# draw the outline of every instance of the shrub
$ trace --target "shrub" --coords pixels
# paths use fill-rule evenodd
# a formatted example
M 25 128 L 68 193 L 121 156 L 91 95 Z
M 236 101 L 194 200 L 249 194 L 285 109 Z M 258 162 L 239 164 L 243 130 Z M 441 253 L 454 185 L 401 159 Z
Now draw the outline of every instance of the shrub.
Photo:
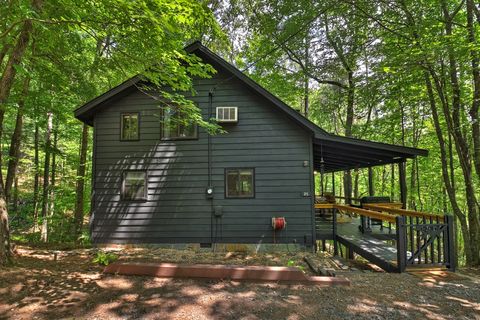
M 95 258 L 94 258 L 92 262 L 95 263 L 106 266 L 113 262 L 114 262 L 118 259 L 118 255 L 117 255 L 114 253 L 108 252 L 98 251 Z

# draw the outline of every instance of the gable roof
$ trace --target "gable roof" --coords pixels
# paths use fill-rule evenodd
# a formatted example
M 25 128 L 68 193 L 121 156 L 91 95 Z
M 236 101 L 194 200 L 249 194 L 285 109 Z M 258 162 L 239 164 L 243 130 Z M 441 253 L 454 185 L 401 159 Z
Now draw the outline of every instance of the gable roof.
M 224 69 L 268 101 L 276 108 L 285 114 L 293 121 L 309 132 L 313 138 L 314 159 L 316 163 L 320 160 L 318 151 L 327 148 L 341 153 L 341 150 L 349 150 L 365 154 L 365 156 L 357 159 L 350 153 L 346 152 L 343 159 L 332 159 L 331 163 L 339 163 L 330 167 L 327 171 L 333 171 L 356 168 L 367 167 L 374 165 L 401 162 L 408 158 L 428 155 L 428 151 L 426 150 L 358 139 L 330 134 L 306 118 L 238 69 L 197 41 L 186 47 L 186 52 L 197 55 L 208 63 L 212 62 Z M 85 123 L 93 125 L 93 116 L 110 102 L 123 96 L 135 90 L 138 83 L 142 81 L 140 76 L 135 76 L 81 106 L 74 111 L 75 117 Z
M 286 114 L 294 121 L 304 128 L 317 135 L 328 135 L 328 133 L 306 118 L 297 111 L 293 109 L 277 97 L 272 94 L 231 64 L 204 46 L 198 40 L 185 48 L 185 51 L 191 54 L 194 54 L 208 61 L 208 59 L 226 70 L 260 95 L 268 100 L 276 107 Z M 76 118 L 90 125 L 93 125 L 93 115 L 104 107 L 106 102 L 118 97 L 130 89 L 134 88 L 141 80 L 140 76 L 135 76 L 81 106 L 73 112 Z

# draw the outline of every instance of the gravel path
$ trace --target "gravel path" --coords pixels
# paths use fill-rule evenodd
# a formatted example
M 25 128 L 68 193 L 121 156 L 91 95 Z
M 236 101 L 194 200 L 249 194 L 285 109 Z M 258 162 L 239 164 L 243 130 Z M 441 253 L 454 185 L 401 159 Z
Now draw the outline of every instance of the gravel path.
M 53 319 L 60 318 L 95 319 L 314 319 L 480 319 L 480 279 L 471 273 L 466 277 L 456 274 L 445 277 L 434 275 L 391 274 L 368 272 L 349 272 L 344 273 L 352 282 L 352 287 L 319 288 L 310 286 L 250 283 L 227 281 L 206 281 L 180 280 L 140 277 L 110 276 L 103 275 L 100 267 L 92 265 L 90 256 L 85 254 L 73 254 L 61 256 L 57 262 L 33 251 L 17 258 L 17 266 L 0 271 L 0 319 Z

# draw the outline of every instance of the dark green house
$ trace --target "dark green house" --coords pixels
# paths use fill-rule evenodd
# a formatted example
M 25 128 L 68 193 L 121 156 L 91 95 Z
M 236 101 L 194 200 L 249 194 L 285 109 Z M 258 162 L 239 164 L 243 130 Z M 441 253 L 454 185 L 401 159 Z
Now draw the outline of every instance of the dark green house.
M 326 132 L 294 110 L 214 53 L 199 43 L 194 43 L 186 49 L 213 66 L 218 71 L 212 79 L 198 79 L 193 82 L 197 95 L 188 97 L 200 107 L 204 118 L 215 117 L 229 133 L 210 137 L 202 128 L 170 123 L 171 113 L 137 88 L 138 78 L 131 79 L 80 107 L 75 112 L 76 118 L 94 127 L 93 180 L 91 223 L 92 240 L 97 244 L 118 243 L 199 243 L 208 245 L 214 243 L 293 243 L 310 246 L 316 242 L 314 199 L 314 171 L 332 172 L 395 163 L 403 164 L 406 159 L 427 154 L 422 150 L 337 136 Z M 285 217 L 286 228 L 274 231 L 271 217 Z

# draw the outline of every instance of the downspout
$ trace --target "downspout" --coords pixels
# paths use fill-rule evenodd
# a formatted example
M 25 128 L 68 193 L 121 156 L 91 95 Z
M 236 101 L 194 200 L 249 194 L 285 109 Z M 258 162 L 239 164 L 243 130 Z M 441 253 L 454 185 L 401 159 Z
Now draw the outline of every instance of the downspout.
M 213 190 L 212 183 L 212 159 L 211 155 L 212 151 L 211 150 L 211 135 L 208 131 L 207 134 L 207 174 L 207 178 L 208 182 L 207 189 Z M 211 212 L 210 210 L 211 223 L 210 227 L 211 233 L 211 243 L 213 244 L 217 241 L 214 237 L 213 229 L 214 225 L 214 212 L 213 197 L 213 193 L 208 199 L 210 202 L 210 206 Z M 210 121 L 212 115 L 213 93 L 213 88 L 209 92 L 209 100 L 207 116 L 207 120 Z

